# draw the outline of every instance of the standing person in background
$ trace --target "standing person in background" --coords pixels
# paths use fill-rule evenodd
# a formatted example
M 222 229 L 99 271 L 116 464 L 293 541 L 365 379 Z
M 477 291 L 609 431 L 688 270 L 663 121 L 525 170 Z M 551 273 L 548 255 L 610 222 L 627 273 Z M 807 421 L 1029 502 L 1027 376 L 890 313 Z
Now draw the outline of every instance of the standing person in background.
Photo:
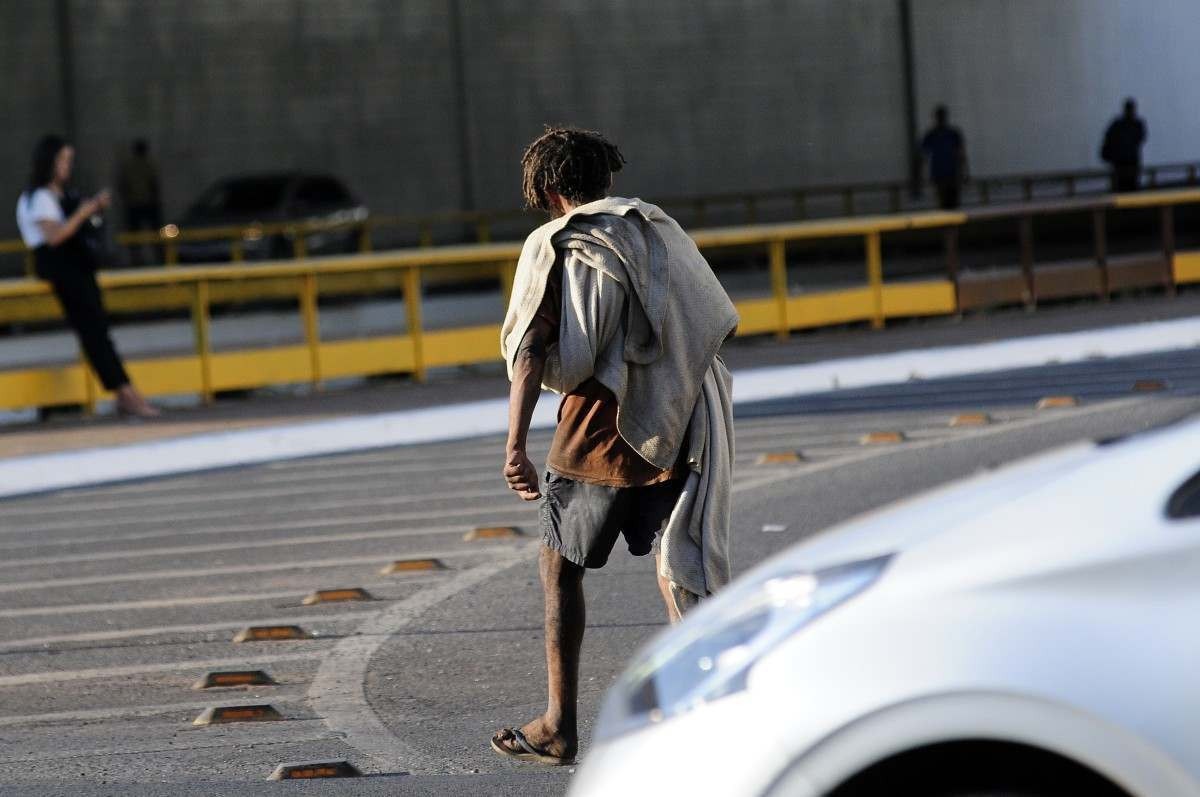
M 934 112 L 935 125 L 923 136 L 921 147 L 922 153 L 929 162 L 930 177 L 936 188 L 940 208 L 947 210 L 959 208 L 961 187 L 967 178 L 967 163 L 964 138 L 960 130 L 948 124 L 948 109 L 943 105 L 939 105 Z
M 156 232 L 163 226 L 157 166 L 150 156 L 148 142 L 144 139 L 138 139 L 133 143 L 132 154 L 122 165 L 118 188 L 126 216 L 126 230 L 133 232 L 144 230 Z M 135 265 L 142 265 L 143 246 L 135 243 L 130 248 L 131 261 Z M 161 247 L 156 247 L 155 251 L 160 263 L 163 258 Z
M 68 189 L 74 161 L 74 148 L 62 138 L 51 135 L 41 138 L 34 152 L 32 173 L 26 191 L 19 196 L 16 209 L 17 222 L 24 242 L 34 252 L 37 275 L 51 284 L 68 323 L 76 334 L 90 364 L 105 389 L 114 393 L 119 414 L 145 418 L 157 417 L 160 413 L 132 386 L 110 337 L 109 325 L 96 278 L 96 256 L 86 238 L 93 218 L 109 207 L 111 200 L 107 190 L 84 200 Z
M 1112 121 L 1105 133 L 1100 154 L 1102 159 L 1112 167 L 1112 192 L 1129 192 L 1138 190 L 1140 183 L 1141 161 L 1141 150 L 1147 136 L 1145 121 L 1138 117 L 1136 102 L 1132 97 L 1125 101 L 1123 115 Z

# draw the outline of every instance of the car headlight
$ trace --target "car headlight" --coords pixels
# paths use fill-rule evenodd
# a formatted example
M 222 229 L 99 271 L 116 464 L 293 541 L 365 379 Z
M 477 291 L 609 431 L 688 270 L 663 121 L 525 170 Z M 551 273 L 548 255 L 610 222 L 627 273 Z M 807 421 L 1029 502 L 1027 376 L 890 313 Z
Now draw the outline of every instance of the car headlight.
M 891 557 L 885 556 L 810 572 L 770 567 L 709 603 L 704 603 L 683 621 L 660 636 L 636 657 L 611 690 L 601 712 L 595 732 L 598 740 L 614 737 L 651 723 L 690 711 L 696 707 L 744 689 L 750 669 L 758 659 L 813 620 L 867 588 L 877 580 Z

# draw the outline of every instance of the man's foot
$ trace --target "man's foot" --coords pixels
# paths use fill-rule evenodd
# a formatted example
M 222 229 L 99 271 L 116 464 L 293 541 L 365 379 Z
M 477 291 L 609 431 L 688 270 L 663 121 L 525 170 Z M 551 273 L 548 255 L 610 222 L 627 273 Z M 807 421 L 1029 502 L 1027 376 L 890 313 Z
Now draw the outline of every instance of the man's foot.
M 530 761 L 550 765 L 565 765 L 574 763 L 577 750 L 577 740 L 552 727 L 543 716 L 516 730 L 507 728 L 502 729 L 492 736 L 491 743 L 493 749 L 503 755 L 524 761 Z

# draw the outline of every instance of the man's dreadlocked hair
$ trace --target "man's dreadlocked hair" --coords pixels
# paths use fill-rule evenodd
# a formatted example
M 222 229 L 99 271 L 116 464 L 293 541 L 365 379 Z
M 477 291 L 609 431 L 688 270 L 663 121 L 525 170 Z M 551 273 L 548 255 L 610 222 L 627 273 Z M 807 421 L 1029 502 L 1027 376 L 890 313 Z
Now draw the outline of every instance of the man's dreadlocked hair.
M 557 209 L 550 203 L 549 192 L 557 193 L 577 206 L 601 198 L 607 193 L 611 181 L 611 175 L 621 169 L 625 161 L 618 148 L 597 132 L 567 127 L 548 127 L 545 133 L 532 142 L 522 156 L 524 200 L 527 208 L 552 212 Z

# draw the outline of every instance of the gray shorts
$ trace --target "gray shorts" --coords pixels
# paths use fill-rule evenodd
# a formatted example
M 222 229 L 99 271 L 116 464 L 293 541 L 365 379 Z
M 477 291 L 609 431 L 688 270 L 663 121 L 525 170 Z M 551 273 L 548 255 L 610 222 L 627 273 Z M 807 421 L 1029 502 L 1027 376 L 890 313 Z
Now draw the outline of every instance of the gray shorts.
M 600 568 L 605 564 L 620 535 L 624 536 L 631 555 L 642 556 L 654 550 L 657 537 L 665 528 L 683 488 L 684 480 L 679 479 L 642 487 L 609 487 L 581 482 L 550 472 L 546 474 L 540 522 L 544 544 L 575 564 L 589 568 Z

